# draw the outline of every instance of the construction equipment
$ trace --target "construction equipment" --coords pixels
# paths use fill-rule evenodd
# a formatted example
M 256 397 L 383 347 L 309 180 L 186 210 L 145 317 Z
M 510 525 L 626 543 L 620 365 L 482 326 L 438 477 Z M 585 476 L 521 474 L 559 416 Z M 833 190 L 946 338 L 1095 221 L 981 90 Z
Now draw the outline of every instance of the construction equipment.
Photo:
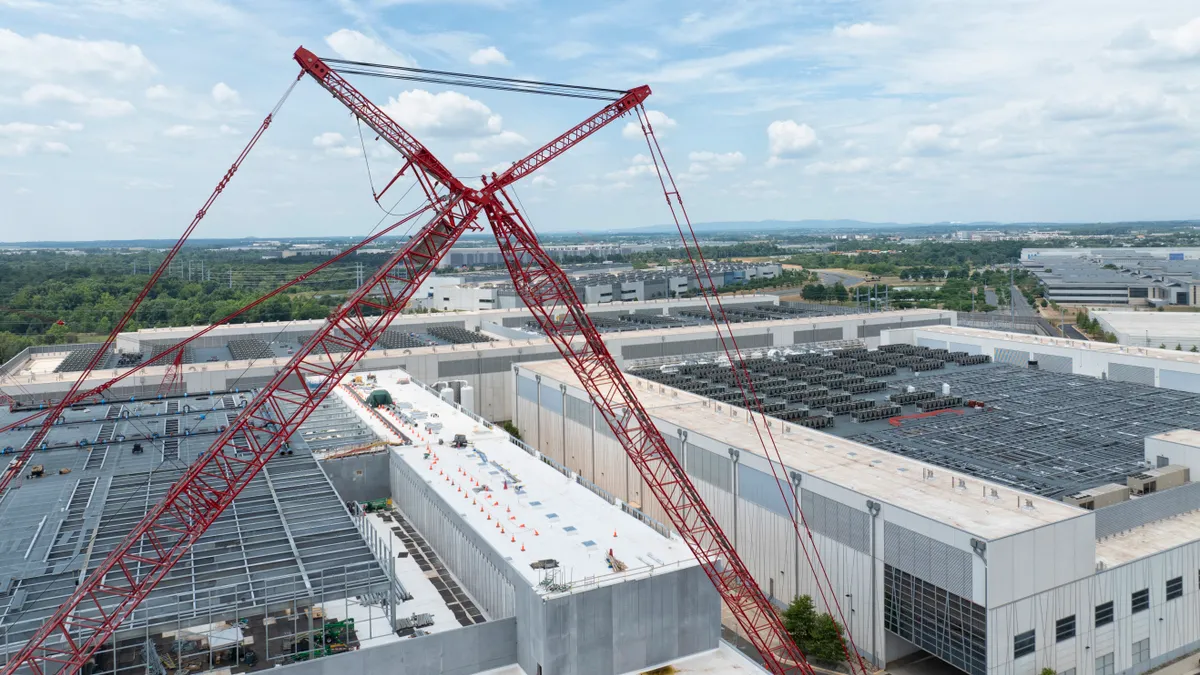
M 485 176 L 482 188 L 467 187 L 419 142 L 347 82 L 339 72 L 414 78 L 413 68 L 400 75 L 385 66 L 333 60 L 326 62 L 302 47 L 294 54 L 304 73 L 312 77 L 404 157 L 405 162 L 389 186 L 408 171 L 436 213 L 390 260 L 334 309 L 325 324 L 278 371 L 207 450 L 81 584 L 55 614 L 5 666 L 4 675 L 26 668 L 40 675 L 52 664 L 68 675 L 80 669 L 235 498 L 380 337 L 459 237 L 468 231 L 483 229 L 478 218 L 487 216 L 517 292 L 568 364 L 677 530 L 772 673 L 813 672 L 783 626 L 782 621 L 749 572 L 634 393 L 577 296 L 570 280 L 541 247 L 510 192 L 511 186 L 611 122 L 631 113 L 644 118 L 643 104 L 651 90 L 645 86 L 623 91 L 488 78 L 486 86 L 494 89 L 513 82 L 512 89 L 611 101 L 603 109 L 497 175 Z M 322 647 L 325 653 L 336 646 L 325 634 Z M 63 401 L 76 395 L 79 381 Z M 269 115 L 254 140 L 266 129 Z
M 40 478 L 44 476 L 44 466 L 41 464 L 30 466 L 29 478 Z
M 465 434 L 455 434 L 451 446 L 455 448 L 466 448 L 468 444 Z

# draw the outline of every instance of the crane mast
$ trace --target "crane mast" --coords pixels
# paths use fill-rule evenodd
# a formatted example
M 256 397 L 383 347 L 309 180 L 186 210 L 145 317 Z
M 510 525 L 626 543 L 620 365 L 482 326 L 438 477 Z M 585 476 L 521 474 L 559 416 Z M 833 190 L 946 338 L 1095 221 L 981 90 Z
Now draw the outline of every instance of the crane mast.
M 397 124 L 320 58 L 301 46 L 294 55 L 301 68 L 406 159 L 402 172 L 411 169 L 436 215 L 343 303 L 263 388 L 114 550 L 94 569 L 56 613 L 4 667 L 3 675 L 25 668 L 35 674 L 77 672 L 236 497 L 379 338 L 458 238 L 485 217 L 493 230 L 518 294 L 581 382 L 596 407 L 741 626 L 772 673 L 813 672 L 783 626 L 780 617 L 757 584 L 640 402 L 584 309 L 565 273 L 551 259 L 505 189 L 617 119 L 637 109 L 651 92 L 645 85 L 628 91 L 595 114 L 476 188 L 466 186 L 421 143 Z

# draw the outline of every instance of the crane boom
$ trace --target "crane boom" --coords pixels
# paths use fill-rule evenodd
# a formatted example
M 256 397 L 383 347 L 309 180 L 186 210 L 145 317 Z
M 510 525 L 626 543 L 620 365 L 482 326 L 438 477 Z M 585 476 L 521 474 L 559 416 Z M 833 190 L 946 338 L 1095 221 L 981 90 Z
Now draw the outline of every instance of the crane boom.
M 576 375 L 599 412 L 695 557 L 773 673 L 813 672 L 783 626 L 780 617 L 757 584 L 635 394 L 582 305 L 568 277 L 539 245 L 533 232 L 507 194 L 501 191 L 485 210 L 519 296 Z
M 564 273 L 546 253 L 504 189 L 637 106 L 651 93 L 647 86 L 634 90 L 524 159 L 479 191 L 463 185 L 429 150 L 303 46 L 294 53 L 302 68 L 408 160 L 431 203 L 439 205 L 437 215 L 344 303 L 331 313 L 326 323 L 263 388 L 202 456 L 197 460 L 5 667 L 2 675 L 11 675 L 24 665 L 36 675 L 47 675 L 46 665 L 57 664 L 65 675 L 76 673 L 195 542 L 376 341 L 456 241 L 486 212 L 519 295 L 588 391 L 589 395 L 733 614 L 773 673 L 813 672 L 648 415 L 605 346 Z
M 260 471 L 283 444 L 361 358 L 403 308 L 453 244 L 478 214 L 478 208 L 456 213 L 463 206 L 461 200 L 452 200 L 397 254 L 328 318 L 326 323 L 263 388 L 202 456 L 169 488 L 166 494 L 78 587 L 54 615 L 6 665 L 3 673 L 10 675 L 23 665 L 37 675 L 47 675 L 47 665 L 58 665 L 58 673 L 73 674 L 80 669 Z M 371 299 L 372 294 L 384 297 L 383 302 Z M 374 308 L 383 310 L 377 315 L 371 315 Z

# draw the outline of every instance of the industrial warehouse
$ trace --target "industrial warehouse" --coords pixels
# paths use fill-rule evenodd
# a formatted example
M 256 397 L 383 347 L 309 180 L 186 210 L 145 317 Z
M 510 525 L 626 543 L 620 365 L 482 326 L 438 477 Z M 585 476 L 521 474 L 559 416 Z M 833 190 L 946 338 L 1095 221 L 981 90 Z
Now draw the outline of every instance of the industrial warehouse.
M 772 466 L 762 453 L 714 338 L 703 351 L 694 338 L 661 330 L 608 333 L 606 339 L 667 442 L 773 603 L 819 591 L 803 561 L 809 546 L 823 559 L 862 656 L 879 668 L 925 657 L 968 673 L 1017 673 L 1048 666 L 1059 672 L 1141 672 L 1200 648 L 1200 627 L 1195 624 L 1197 537 L 1188 522 L 1197 502 L 1190 477 L 1200 466 L 1200 398 L 1200 359 L 1196 355 L 953 327 L 950 317 L 912 311 L 787 319 L 736 326 L 769 339 L 742 348 L 786 467 Z M 427 347 L 423 360 L 406 359 L 428 374 L 429 387 L 396 364 L 363 367 L 333 392 L 94 660 L 98 671 L 230 669 L 239 673 L 274 666 L 365 669 L 373 662 L 413 664 L 413 672 L 536 672 L 623 672 L 698 659 L 738 673 L 751 662 L 720 639 L 719 600 L 569 369 L 554 356 L 508 363 L 504 373 L 460 375 L 458 385 L 436 374 L 460 359 L 459 349 Z M 114 400 L 70 409 L 0 508 L 4 547 L 6 649 L 18 646 L 254 394 L 247 390 Z M 558 617 L 637 616 L 635 632 L 583 645 L 548 633 L 544 602 L 563 602 Z M 787 517 L 791 487 L 814 538 L 797 538 Z M 494 393 L 488 407 L 510 413 L 490 418 L 475 412 L 477 387 Z M 482 331 L 471 352 L 510 349 L 505 340 Z M 32 431 L 21 426 L 0 437 L 4 446 L 17 447 Z M 632 599 L 647 594 L 674 599 L 652 610 Z M 511 419 L 528 446 L 490 423 Z M 17 420 L 34 406 L 18 403 L 4 420 Z M 279 329 L 246 324 L 238 335 Z
M 1195 522 L 1200 359 L 1193 353 L 962 328 L 954 311 L 862 311 L 748 295 L 723 300 L 718 290 L 782 273 L 773 263 L 707 264 L 647 112 L 648 85 L 622 91 L 323 58 L 302 47 L 293 53 L 303 81 L 313 81 L 406 160 L 374 200 L 403 178 L 423 205 L 364 239 L 364 244 L 408 223 L 411 233 L 379 268 L 340 296 L 324 320 L 251 325 L 234 319 L 311 273 L 304 273 L 211 325 L 123 331 L 284 103 L 275 106 L 103 343 L 27 348 L 3 366 L 4 417 L 0 419 L 0 610 L 5 675 L 242 673 L 283 667 L 297 675 L 380 672 L 516 675 L 716 673 L 955 672 L 984 675 L 1141 673 L 1200 651 Z M 514 185 L 621 118 L 645 148 L 682 243 L 681 271 L 628 272 L 581 282 L 559 268 L 524 215 Z M 602 108 L 537 149 L 470 185 L 344 78 L 346 74 L 604 101 Z M 464 233 L 490 228 L 520 307 L 430 312 L 431 276 Z M 809 634 L 782 610 L 803 595 L 824 611 Z M 809 650 L 818 625 L 842 650 Z

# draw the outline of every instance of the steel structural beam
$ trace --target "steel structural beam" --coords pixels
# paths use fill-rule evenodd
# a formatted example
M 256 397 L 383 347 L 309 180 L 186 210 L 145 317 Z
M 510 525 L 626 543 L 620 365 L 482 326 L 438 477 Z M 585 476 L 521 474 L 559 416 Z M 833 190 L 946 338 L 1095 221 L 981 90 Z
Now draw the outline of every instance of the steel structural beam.
M 541 248 L 534 235 L 502 188 L 537 168 L 639 104 L 650 93 L 647 87 L 639 88 L 520 162 L 520 174 L 506 174 L 484 190 L 467 188 L 421 144 L 309 51 L 301 48 L 294 55 L 304 70 L 405 157 L 430 201 L 442 205 L 436 216 L 341 306 L 332 313 L 327 322 L 271 380 L 205 454 L 200 457 L 14 658 L 4 668 L 5 675 L 24 667 L 39 675 L 54 667 L 72 674 L 80 668 L 194 543 L 377 340 L 454 243 L 486 211 L 514 281 L 525 302 L 579 376 L 597 406 L 713 583 L 773 672 L 812 672 L 770 605 L 629 386 L 562 271 Z M 104 581 L 111 571 L 116 581 Z

